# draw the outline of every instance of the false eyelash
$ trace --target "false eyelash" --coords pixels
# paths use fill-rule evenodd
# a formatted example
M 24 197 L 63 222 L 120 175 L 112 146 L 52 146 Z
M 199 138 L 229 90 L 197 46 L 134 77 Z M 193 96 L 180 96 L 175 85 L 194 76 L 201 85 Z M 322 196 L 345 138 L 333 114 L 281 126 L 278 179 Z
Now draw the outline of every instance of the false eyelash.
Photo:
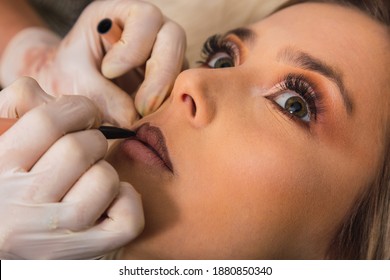
M 218 34 L 211 36 L 207 39 L 203 45 L 201 53 L 201 60 L 196 62 L 202 65 L 206 65 L 210 60 L 211 57 L 216 54 L 220 52 L 224 52 L 226 53 L 235 61 L 238 56 L 238 50 L 235 44 L 227 40 L 222 36 Z
M 322 96 L 319 92 L 315 90 L 315 86 L 313 83 L 309 83 L 306 78 L 302 75 L 298 75 L 289 73 L 278 86 L 280 91 L 288 90 L 293 91 L 300 95 L 305 101 L 308 104 L 311 115 L 315 121 L 319 115 L 322 111 Z

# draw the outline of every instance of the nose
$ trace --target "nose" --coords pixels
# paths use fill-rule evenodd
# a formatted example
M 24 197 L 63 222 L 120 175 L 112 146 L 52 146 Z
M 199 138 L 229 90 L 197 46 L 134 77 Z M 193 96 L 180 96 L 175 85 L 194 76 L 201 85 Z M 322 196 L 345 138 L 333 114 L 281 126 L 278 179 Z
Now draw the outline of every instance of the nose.
M 213 75 L 212 71 L 208 71 L 204 69 L 191 69 L 181 72 L 175 82 L 172 92 L 172 96 L 175 108 L 184 117 L 194 126 L 198 128 L 206 126 L 211 123 L 215 116 L 217 107 L 216 90 L 220 81 Z

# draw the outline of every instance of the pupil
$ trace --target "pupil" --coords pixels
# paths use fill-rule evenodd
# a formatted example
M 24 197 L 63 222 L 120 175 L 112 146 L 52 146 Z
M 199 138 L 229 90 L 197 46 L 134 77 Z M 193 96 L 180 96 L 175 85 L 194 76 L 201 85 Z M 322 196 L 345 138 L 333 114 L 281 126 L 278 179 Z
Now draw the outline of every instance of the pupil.
M 286 101 L 286 105 L 285 107 L 288 111 L 290 113 L 295 115 L 296 116 L 301 118 L 306 116 L 308 114 L 308 110 L 303 100 L 299 97 L 295 96 L 290 98 Z
M 294 102 L 294 103 L 290 105 L 289 109 L 290 113 L 294 113 L 298 112 L 302 110 L 302 105 L 298 102 Z

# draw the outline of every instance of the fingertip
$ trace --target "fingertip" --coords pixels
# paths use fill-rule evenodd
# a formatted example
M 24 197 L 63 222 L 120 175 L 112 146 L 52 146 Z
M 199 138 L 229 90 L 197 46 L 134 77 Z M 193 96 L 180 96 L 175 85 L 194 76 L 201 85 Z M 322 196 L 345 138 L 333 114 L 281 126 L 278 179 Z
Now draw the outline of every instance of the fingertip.
M 154 91 L 151 86 L 144 86 L 146 87 L 140 89 L 135 98 L 135 105 L 136 109 L 141 116 L 145 116 L 150 114 L 157 110 L 159 108 L 166 98 L 168 94 L 169 90 L 168 86 L 159 90 L 155 89 Z
M 141 116 L 137 113 L 133 114 L 132 113 L 129 117 L 123 118 L 118 118 L 116 122 L 118 127 L 128 129 L 132 129 L 134 125 L 135 122 L 141 118 Z
M 104 62 L 101 69 L 102 73 L 105 77 L 109 79 L 113 79 L 121 76 L 127 72 L 130 68 L 129 66 L 120 62 L 116 62 L 108 61 L 109 62 Z
M 113 103 L 109 104 L 109 108 L 114 108 L 111 110 L 106 112 L 104 116 L 104 121 L 105 121 L 115 126 L 123 128 L 131 129 L 135 121 L 137 121 L 140 117 L 135 108 L 132 99 L 127 94 L 125 98 L 120 104 Z
M 105 77 L 108 79 L 113 79 L 118 77 L 121 75 L 121 71 L 118 71 L 117 67 L 108 61 L 108 63 L 105 58 L 102 63 L 101 70 L 102 73 L 104 77 Z

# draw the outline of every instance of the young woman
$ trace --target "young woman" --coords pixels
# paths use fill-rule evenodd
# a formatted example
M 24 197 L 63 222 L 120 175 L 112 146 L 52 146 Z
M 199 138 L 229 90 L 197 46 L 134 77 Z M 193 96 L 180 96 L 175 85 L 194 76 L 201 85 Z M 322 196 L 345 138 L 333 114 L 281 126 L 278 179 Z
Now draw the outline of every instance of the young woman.
M 298 1 L 306 3 L 291 3 L 266 18 L 247 27 L 232 30 L 221 36 L 212 36 L 203 47 L 204 60 L 200 68 L 183 71 L 177 78 L 170 96 L 158 110 L 135 123 L 136 137 L 113 143 L 106 158 L 119 175 L 121 181 L 130 183 L 141 194 L 146 227 L 137 238 L 112 256 L 125 259 L 390 259 L 390 220 L 389 151 L 390 143 L 389 94 L 389 1 Z M 0 161 L 0 179 L 9 179 L 10 170 L 29 175 L 25 180 L 33 179 L 32 187 L 1 189 L 8 190 L 6 202 L 17 200 L 10 196 L 18 191 L 24 200 L 40 205 L 49 202 L 52 207 L 25 227 L 14 219 L 7 224 L 35 230 L 34 223 L 49 224 L 55 233 L 87 240 L 95 237 L 93 227 L 86 236 L 82 230 L 93 225 L 104 230 L 111 239 L 95 239 L 113 249 L 111 241 L 121 227 L 128 229 L 129 240 L 138 234 L 143 224 L 139 203 L 129 184 L 120 184 L 114 173 L 101 158 L 105 154 L 106 142 L 96 130 L 78 131 L 99 124 L 98 113 L 86 99 L 64 98 L 32 110 L 0 138 L 1 145 L 16 146 L 10 139 L 17 139 L 18 149 L 8 152 L 8 161 Z M 11 241 L 1 247 L 18 255 L 25 240 L 8 234 Z M 43 237 L 35 248 L 45 247 L 46 257 L 61 256 L 49 253 L 56 245 L 54 237 L 49 243 Z M 21 142 L 30 123 L 35 125 L 28 139 L 40 135 L 38 141 Z M 101 252 L 85 245 L 78 251 Z M 80 205 L 80 197 L 89 199 L 90 203 Z M 106 190 L 110 190 L 105 200 L 100 197 Z M 11 138 L 19 132 L 20 138 Z
M 170 97 L 156 113 L 146 117 L 136 124 L 137 137 L 119 143 L 111 150 L 109 161 L 119 173 L 121 180 L 130 182 L 142 195 L 146 224 L 144 232 L 118 254 L 118 258 L 207 259 L 301 259 L 345 258 L 350 259 L 390 259 L 389 112 L 390 86 L 388 65 L 390 61 L 389 12 L 388 1 L 359 1 L 297 1 L 310 2 L 287 6 L 267 18 L 248 27 L 232 30 L 221 36 L 213 36 L 204 44 L 202 68 L 186 70 L 178 76 Z

